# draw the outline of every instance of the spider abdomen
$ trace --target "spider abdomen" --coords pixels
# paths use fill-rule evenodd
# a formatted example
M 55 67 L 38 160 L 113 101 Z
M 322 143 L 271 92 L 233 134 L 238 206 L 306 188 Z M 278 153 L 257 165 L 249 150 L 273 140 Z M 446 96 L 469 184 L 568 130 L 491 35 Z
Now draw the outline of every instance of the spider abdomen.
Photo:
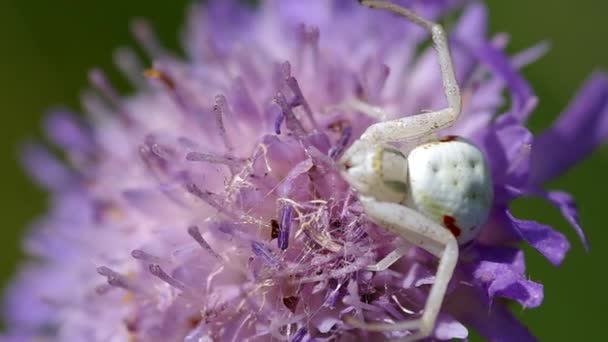
M 461 245 L 475 238 L 480 228 L 486 221 L 491 207 L 493 194 L 492 183 L 488 165 L 483 154 L 475 145 L 460 137 L 448 137 L 448 138 L 428 143 L 418 146 L 411 151 L 408 157 L 409 188 L 408 205 L 436 221 L 451 231 Z

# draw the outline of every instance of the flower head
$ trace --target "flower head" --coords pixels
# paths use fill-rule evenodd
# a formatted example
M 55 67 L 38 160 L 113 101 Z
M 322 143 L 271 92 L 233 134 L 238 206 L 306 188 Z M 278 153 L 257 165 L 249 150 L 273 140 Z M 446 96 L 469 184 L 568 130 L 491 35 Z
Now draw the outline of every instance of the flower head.
M 121 98 L 98 70 L 89 75 L 94 89 L 83 98 L 89 119 L 84 123 L 66 111 L 51 113 L 47 121 L 48 136 L 67 153 L 68 164 L 61 163 L 38 144 L 25 147 L 24 162 L 32 176 L 53 194 L 52 206 L 26 239 L 26 250 L 33 258 L 25 264 L 6 296 L 7 336 L 19 341 L 40 338 L 62 341 L 133 340 L 155 341 L 248 340 L 344 340 L 401 337 L 409 332 L 378 333 L 360 330 L 346 323 L 344 317 L 353 315 L 369 321 L 401 321 L 418 316 L 432 283 L 436 259 L 421 249 L 411 248 L 406 256 L 386 271 L 372 272 L 365 269 L 403 242 L 367 220 L 355 194 L 339 173 L 334 160 L 375 120 L 344 105 L 350 99 L 365 100 L 398 117 L 445 105 L 434 52 L 423 44 L 429 38 L 422 30 L 386 13 L 373 13 L 349 1 L 265 1 L 255 10 L 228 0 L 193 6 L 183 60 L 161 49 L 144 23 L 137 23 L 134 32 L 155 64 L 144 71 L 130 51 L 121 51 L 117 63 L 138 89 L 135 95 Z M 485 7 L 476 3 L 467 6 L 450 33 L 455 68 L 465 99 L 462 118 L 446 134 L 462 135 L 480 146 L 491 166 L 495 197 L 491 215 L 480 236 L 463 251 L 434 332 L 436 339 L 467 338 L 467 325 L 490 339 L 534 340 L 530 332 L 513 317 L 499 298 L 512 299 L 528 309 L 542 304 L 543 286 L 527 278 L 523 253 L 514 243 L 525 241 L 558 266 L 570 246 L 564 236 L 547 225 L 515 218 L 507 207 L 514 198 L 540 195 L 558 208 L 587 245 L 572 198 L 567 193 L 544 190 L 543 185 L 589 153 L 608 135 L 608 76 L 596 73 L 553 127 L 534 138 L 524 125 L 537 100 L 517 70 L 541 56 L 543 44 L 509 57 L 502 52 L 507 40 L 502 36 L 487 38 Z M 457 0 L 437 0 L 409 6 L 426 18 L 436 20 L 463 5 Z M 512 99 L 503 113 L 505 91 Z

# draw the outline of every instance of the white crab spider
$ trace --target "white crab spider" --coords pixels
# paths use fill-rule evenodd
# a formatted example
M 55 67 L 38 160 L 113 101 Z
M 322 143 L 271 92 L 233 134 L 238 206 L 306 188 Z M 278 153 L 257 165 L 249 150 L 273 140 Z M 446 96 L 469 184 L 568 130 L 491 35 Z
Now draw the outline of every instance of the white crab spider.
M 348 323 L 363 329 L 377 331 L 412 330 L 413 334 L 406 337 L 403 341 L 411 341 L 428 337 L 433 330 L 446 290 L 459 257 L 459 245 L 472 240 L 487 219 L 493 197 L 491 180 L 487 163 L 481 151 L 474 145 L 461 138 L 449 137 L 422 144 L 411 150 L 407 156 L 386 144 L 390 142 L 410 141 L 431 136 L 437 131 L 451 126 L 459 116 L 461 109 L 461 96 L 455 77 L 446 36 L 441 26 L 422 18 L 408 9 L 382 0 L 359 0 L 363 5 L 373 8 L 385 9 L 404 17 L 429 31 L 438 56 L 444 90 L 449 107 L 440 110 L 373 124 L 346 151 L 340 161 L 343 176 L 358 192 L 358 196 L 368 217 L 379 226 L 428 251 L 440 259 L 436 275 L 420 319 L 393 323 L 366 323 L 349 318 Z M 368 269 L 378 271 L 388 268 L 405 253 L 406 248 L 400 247 Z M 376 118 L 385 117 L 381 109 L 361 102 L 354 102 L 353 108 Z

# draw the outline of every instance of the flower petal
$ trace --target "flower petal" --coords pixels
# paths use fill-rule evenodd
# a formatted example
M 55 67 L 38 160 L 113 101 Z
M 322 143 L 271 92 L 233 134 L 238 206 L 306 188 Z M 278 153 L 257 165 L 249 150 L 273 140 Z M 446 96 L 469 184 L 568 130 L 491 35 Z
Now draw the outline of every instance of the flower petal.
M 559 191 L 552 191 L 546 194 L 546 199 L 560 210 L 565 219 L 569 222 L 576 232 L 586 249 L 589 250 L 589 243 L 584 231 L 580 225 L 576 205 L 572 196 L 565 192 Z
M 93 147 L 93 139 L 90 131 L 83 126 L 76 118 L 73 114 L 63 110 L 58 110 L 49 113 L 45 120 L 45 129 L 48 137 L 56 144 L 60 147 L 70 151 L 74 150 L 82 152 L 89 152 Z
M 532 151 L 532 162 L 530 183 L 536 186 L 540 186 L 550 180 L 558 177 L 589 154 L 608 138 L 608 74 L 600 72 L 593 75 L 585 84 L 577 96 L 554 124 L 535 139 Z
M 468 286 L 459 286 L 456 291 L 452 294 L 450 301 L 446 303 L 446 309 L 457 319 L 465 324 L 474 328 L 488 341 L 515 342 L 521 342 L 536 341 L 537 339 L 529 332 L 527 328 L 512 315 L 502 302 L 498 301 L 490 301 L 476 289 Z
M 467 39 L 458 39 L 456 43 L 467 48 L 474 53 L 481 63 L 485 65 L 492 73 L 506 83 L 513 96 L 512 101 L 511 116 L 521 123 L 525 122 L 536 102 L 535 97 L 531 88 L 527 81 L 518 73 L 515 65 L 500 49 L 493 44 L 484 41 L 478 42 Z
M 509 89 L 513 93 L 512 106 L 510 114 L 520 123 L 525 122 L 535 102 L 535 98 L 532 90 L 530 86 L 517 71 L 514 65 L 504 53 L 488 42 L 478 48 L 479 60 L 486 65 L 490 70 L 503 79 Z
M 553 264 L 557 266 L 563 261 L 566 253 L 570 249 L 570 244 L 564 235 L 554 230 L 550 226 L 544 225 L 534 221 L 522 220 L 517 219 L 509 212 L 507 212 L 507 217 L 511 220 L 512 227 L 521 237 L 524 240 L 537 250 Z
M 446 315 L 440 315 L 437 320 L 437 321 L 433 335 L 436 338 L 440 340 L 446 340 L 450 341 L 454 339 L 466 339 L 468 336 L 468 329 L 461 323 Z
M 29 143 L 24 146 L 21 156 L 21 161 L 25 168 L 33 179 L 40 185 L 51 190 L 60 190 L 75 184 L 76 178 L 74 173 L 72 172 L 47 149 L 41 145 L 34 143 Z
M 477 65 L 477 60 L 472 54 L 470 47 L 479 45 L 485 40 L 487 32 L 487 9 L 483 4 L 475 3 L 467 7 L 463 13 L 458 23 L 455 27 L 450 36 L 454 43 L 452 49 L 452 53 L 454 60 L 454 64 L 458 66 L 456 69 L 458 81 L 462 84 L 467 82 L 475 69 Z
M 523 251 L 511 248 L 489 247 L 479 247 L 481 260 L 477 263 L 473 272 L 473 276 L 481 285 L 487 289 L 487 294 L 490 299 L 496 296 L 512 299 L 516 301 L 526 308 L 537 307 L 542 303 L 543 297 L 543 285 L 527 280 L 525 275 L 524 258 Z
M 532 135 L 528 129 L 522 126 L 511 116 L 504 116 L 498 119 L 493 129 L 487 130 L 482 146 L 492 170 L 492 176 L 495 184 L 499 184 L 516 186 L 523 185 L 527 178 L 529 167 L 529 153 L 532 140 Z

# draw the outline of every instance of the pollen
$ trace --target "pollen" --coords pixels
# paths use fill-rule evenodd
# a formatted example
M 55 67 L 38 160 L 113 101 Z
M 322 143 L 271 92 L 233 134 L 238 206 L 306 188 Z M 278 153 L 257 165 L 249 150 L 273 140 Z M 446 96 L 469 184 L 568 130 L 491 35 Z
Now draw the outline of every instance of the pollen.
M 156 79 L 163 83 L 166 87 L 172 90 L 175 90 L 176 86 L 174 81 L 164 72 L 160 70 L 152 68 L 151 69 L 147 69 L 143 72 L 144 76 L 150 79 Z
M 124 296 L 122 296 L 121 300 L 123 304 L 128 304 L 132 303 L 135 298 L 135 296 L 133 292 L 131 291 L 127 291 Z

